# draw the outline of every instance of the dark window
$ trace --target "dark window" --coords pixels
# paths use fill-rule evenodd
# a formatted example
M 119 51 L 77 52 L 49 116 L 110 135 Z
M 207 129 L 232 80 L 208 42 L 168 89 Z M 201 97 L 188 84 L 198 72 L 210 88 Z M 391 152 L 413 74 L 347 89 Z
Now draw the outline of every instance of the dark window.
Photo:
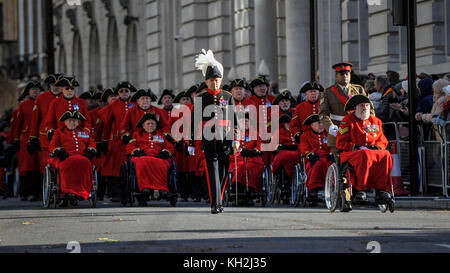
M 4 30 L 3 28 L 5 24 L 4 25 L 3 18 L 3 5 L 4 4 L 0 3 L 0 41 L 4 40 Z

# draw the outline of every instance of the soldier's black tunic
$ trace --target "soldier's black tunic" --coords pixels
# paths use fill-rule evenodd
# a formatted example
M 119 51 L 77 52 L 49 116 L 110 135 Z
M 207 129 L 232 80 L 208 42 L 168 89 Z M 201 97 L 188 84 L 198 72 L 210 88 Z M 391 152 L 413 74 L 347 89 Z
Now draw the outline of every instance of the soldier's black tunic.
M 229 165 L 229 156 L 234 132 L 237 125 L 234 108 L 234 100 L 232 94 L 226 91 L 220 90 L 214 91 L 208 90 L 208 92 L 201 94 L 194 99 L 194 110 L 192 114 L 193 129 L 192 133 L 197 132 L 195 135 L 197 140 L 199 131 L 202 131 L 202 147 L 205 157 L 205 165 L 206 173 L 210 195 L 211 209 L 222 208 L 222 190 L 228 173 Z M 202 120 L 201 125 L 195 123 L 194 115 L 199 108 L 201 102 L 201 110 Z M 207 132 L 213 132 L 213 136 L 204 133 Z

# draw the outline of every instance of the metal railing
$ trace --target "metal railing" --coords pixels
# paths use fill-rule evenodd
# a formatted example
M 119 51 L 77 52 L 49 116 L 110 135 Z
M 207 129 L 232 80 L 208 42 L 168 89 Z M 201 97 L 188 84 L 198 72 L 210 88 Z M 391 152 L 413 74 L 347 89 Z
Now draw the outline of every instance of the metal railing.
M 419 189 L 422 194 L 426 194 L 433 188 L 441 188 L 443 195 L 449 198 L 450 178 L 449 179 L 450 163 L 450 122 L 446 122 L 443 126 L 437 125 L 441 137 L 437 140 L 425 140 L 424 128 L 420 123 L 418 126 L 418 147 L 417 156 L 419 156 L 419 166 L 416 167 L 419 169 Z M 409 179 L 410 175 L 409 156 L 410 158 L 409 147 L 409 140 L 400 138 L 400 126 L 409 126 L 408 122 L 389 122 L 383 124 L 383 128 L 384 132 L 390 134 L 394 128 L 395 132 L 395 140 L 391 139 L 389 141 L 393 146 L 394 142 L 397 146 L 397 153 L 400 159 L 402 180 L 404 185 L 410 185 Z

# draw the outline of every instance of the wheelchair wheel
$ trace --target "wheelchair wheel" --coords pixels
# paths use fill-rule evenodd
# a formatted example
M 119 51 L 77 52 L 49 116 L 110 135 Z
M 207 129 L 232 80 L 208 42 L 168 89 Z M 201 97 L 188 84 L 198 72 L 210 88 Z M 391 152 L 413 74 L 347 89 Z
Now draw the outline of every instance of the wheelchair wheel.
M 45 174 L 43 180 L 43 190 L 42 194 L 43 200 L 43 208 L 48 208 L 50 207 L 51 195 L 52 182 L 51 181 L 51 173 L 49 169 L 49 166 L 46 166 L 45 169 Z
M 92 208 L 96 208 L 97 202 L 97 197 L 98 179 L 97 173 L 94 166 L 93 175 L 94 173 L 93 181 L 93 185 L 91 190 L 90 199 L 89 197 L 90 203 Z
M 326 205 L 330 212 L 334 212 L 341 201 L 340 184 L 339 171 L 338 167 L 336 163 L 333 163 L 328 169 L 327 171 L 325 185 L 325 201 Z
M 304 191 L 301 179 L 300 169 L 299 165 L 296 165 L 294 170 L 294 174 L 292 178 L 291 193 L 291 205 L 295 206 L 296 207 L 300 205 L 300 204 L 304 206 L 305 201 Z
M 266 169 L 267 175 L 268 186 L 267 189 L 267 200 L 266 204 L 271 205 L 273 205 L 275 201 L 275 197 L 277 188 L 277 182 L 273 174 L 271 165 L 268 165 L 270 166 Z

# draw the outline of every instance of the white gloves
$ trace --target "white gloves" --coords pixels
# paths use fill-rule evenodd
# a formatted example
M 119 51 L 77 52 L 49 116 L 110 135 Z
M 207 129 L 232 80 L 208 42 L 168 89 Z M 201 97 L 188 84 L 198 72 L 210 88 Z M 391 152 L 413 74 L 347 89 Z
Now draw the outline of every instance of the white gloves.
M 337 135 L 338 131 L 338 127 L 335 125 L 331 125 L 329 128 L 328 132 L 329 134 L 334 136 L 335 138 Z

